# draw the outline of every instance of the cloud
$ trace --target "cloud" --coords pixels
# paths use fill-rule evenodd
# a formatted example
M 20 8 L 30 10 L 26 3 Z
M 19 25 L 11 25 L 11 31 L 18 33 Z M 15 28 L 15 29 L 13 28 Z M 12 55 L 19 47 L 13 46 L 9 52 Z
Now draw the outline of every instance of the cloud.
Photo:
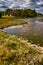
M 12 9 L 17 6 L 20 6 L 20 8 L 32 8 L 38 4 L 34 1 L 30 0 L 14 0 L 12 1 L 13 3 L 9 6 L 9 8 L 13 8 Z M 13 1 L 14 1 L 15 2 L 13 2 Z
M 41 1 L 36 3 L 39 5 L 43 4 L 43 1 Z
M 16 9 L 16 8 L 19 9 L 19 8 L 22 9 L 22 8 L 24 9 L 24 8 L 36 9 L 36 11 L 41 11 L 41 10 L 43 11 L 43 8 L 40 7 L 43 7 L 43 0 L 0 0 L 0 2 L 1 3 L 0 6 L 2 6 L 3 4 L 2 2 L 6 2 L 4 3 L 5 6 L 8 6 L 9 8 L 11 8 L 11 9 Z M 1 2 L 2 1 L 2 2 Z

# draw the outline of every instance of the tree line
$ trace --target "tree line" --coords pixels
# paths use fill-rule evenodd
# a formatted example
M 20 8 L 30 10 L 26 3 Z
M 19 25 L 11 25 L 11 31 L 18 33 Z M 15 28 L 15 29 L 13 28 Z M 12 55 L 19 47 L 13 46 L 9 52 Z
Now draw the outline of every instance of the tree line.
M 3 16 L 7 16 L 6 15 L 10 16 L 10 14 L 14 14 L 15 17 L 22 17 L 24 18 L 27 17 L 25 18 L 30 17 L 36 17 L 38 15 L 42 15 L 35 12 L 37 11 L 29 9 L 25 10 L 21 9 L 22 10 L 18 9 L 20 10 L 15 10 L 7 9 L 6 11 L 2 12 L 0 12 L 0 19 L 2 15 Z

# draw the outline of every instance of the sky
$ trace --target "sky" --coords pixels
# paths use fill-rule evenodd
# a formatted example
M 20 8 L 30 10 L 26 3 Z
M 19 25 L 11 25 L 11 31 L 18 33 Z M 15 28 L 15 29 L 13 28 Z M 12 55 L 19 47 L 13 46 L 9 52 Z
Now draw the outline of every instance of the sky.
M 0 11 L 6 10 L 7 8 L 14 9 L 34 9 L 39 13 L 43 13 L 43 0 L 0 0 Z

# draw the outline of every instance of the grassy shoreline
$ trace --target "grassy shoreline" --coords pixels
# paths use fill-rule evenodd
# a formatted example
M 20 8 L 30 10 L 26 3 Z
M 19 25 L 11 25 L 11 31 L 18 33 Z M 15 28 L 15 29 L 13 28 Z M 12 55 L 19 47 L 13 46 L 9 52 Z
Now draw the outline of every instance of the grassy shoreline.
M 6 27 L 18 25 L 22 25 L 27 24 L 27 22 L 19 20 L 17 20 L 13 17 L 3 17 L 1 18 L 0 19 L 0 28 L 2 28 L 2 29 Z
M 10 35 L 5 32 L 2 30 L 0 30 L 0 65 L 43 65 L 43 47 L 38 46 L 34 44 L 30 44 L 32 43 L 27 40 L 25 40 L 22 38 L 20 38 L 14 35 Z M 3 17 L 0 19 L 0 27 L 3 28 L 16 25 L 22 25 L 27 24 L 27 22 L 21 21 L 20 20 L 16 20 L 12 17 L 5 17 L 7 18 Z
M 42 19 L 40 20 L 39 21 L 39 22 L 43 22 L 43 19 Z
M 30 43 L 27 41 L 17 37 L 13 35 L 9 35 L 5 32 L 1 30 L 0 31 L 0 65 L 27 65 L 25 64 L 32 65 L 43 65 L 43 48 L 41 47 L 39 47 Z

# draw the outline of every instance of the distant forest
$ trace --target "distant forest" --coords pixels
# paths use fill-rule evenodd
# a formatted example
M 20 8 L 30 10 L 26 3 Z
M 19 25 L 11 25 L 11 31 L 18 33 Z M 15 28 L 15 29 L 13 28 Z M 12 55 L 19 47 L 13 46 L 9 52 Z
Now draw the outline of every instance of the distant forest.
M 39 16 L 43 16 L 42 14 L 38 13 L 34 10 L 29 9 L 25 10 L 22 9 L 16 10 L 7 9 L 6 11 L 0 12 L 0 15 L 5 16 L 8 16 L 6 15 L 11 16 L 9 15 L 21 18 L 22 16 L 22 18 L 33 17 Z M 1 17 L 2 16 L 0 16 L 0 17 Z

